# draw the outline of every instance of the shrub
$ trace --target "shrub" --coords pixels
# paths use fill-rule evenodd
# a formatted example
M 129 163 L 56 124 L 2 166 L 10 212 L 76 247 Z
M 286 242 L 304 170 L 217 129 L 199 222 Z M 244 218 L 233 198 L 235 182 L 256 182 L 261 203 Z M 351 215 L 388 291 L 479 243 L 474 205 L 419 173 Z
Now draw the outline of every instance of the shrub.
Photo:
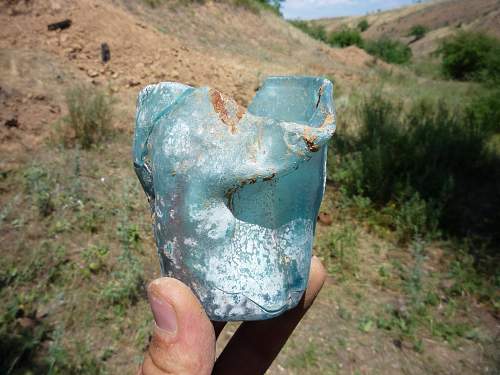
M 398 64 L 404 64 L 410 61 L 412 56 L 412 52 L 410 48 L 405 44 L 401 42 L 387 38 L 383 38 L 373 41 L 367 41 L 365 44 L 364 49 L 369 53 L 389 63 Z
M 339 31 L 332 32 L 328 38 L 328 43 L 333 46 L 343 47 L 342 48 L 353 45 L 357 45 L 359 47 L 363 47 L 363 40 L 359 31 L 359 30 L 348 28 L 344 28 Z
M 388 213 L 400 239 L 410 239 L 412 234 L 434 232 L 438 225 L 443 231 L 462 236 L 473 234 L 495 241 L 500 241 L 497 229 L 500 225 L 500 216 L 496 208 L 500 203 L 497 187 L 500 182 L 500 161 L 497 154 L 488 151 L 488 144 L 494 131 L 489 124 L 490 113 L 469 105 L 465 111 L 453 109 L 443 103 L 430 104 L 425 102 L 415 103 L 406 111 L 400 103 L 393 104 L 377 94 L 365 99 L 358 112 L 362 126 L 356 136 L 337 136 L 332 146 L 339 157 L 330 165 L 332 178 L 349 197 L 363 196 Z
M 89 87 L 77 86 L 67 92 L 66 99 L 69 114 L 65 117 L 65 121 L 71 133 L 70 137 L 83 148 L 88 150 L 92 145 L 101 143 L 110 133 L 112 117 L 112 100 L 102 91 Z
M 315 25 L 310 23 L 306 21 L 296 20 L 291 20 L 290 23 L 315 39 L 325 42 L 327 41 L 327 34 L 324 26 L 322 25 Z
M 444 41 L 436 53 L 442 56 L 442 70 L 445 75 L 450 78 L 460 80 L 497 81 L 500 79 L 500 40 L 485 34 L 461 31 L 454 36 Z
M 410 30 L 408 36 L 412 36 L 415 38 L 414 41 L 420 40 L 421 39 L 427 34 L 428 30 L 425 26 L 421 25 L 414 25 Z
M 485 131 L 493 133 L 500 133 L 500 89 L 497 88 L 490 91 L 485 90 L 474 97 L 470 106 L 467 110 L 468 114 L 473 117 L 474 121 L 480 124 L 481 128 Z
M 369 24 L 367 20 L 365 18 L 358 23 L 357 28 L 362 32 L 366 31 L 369 27 Z

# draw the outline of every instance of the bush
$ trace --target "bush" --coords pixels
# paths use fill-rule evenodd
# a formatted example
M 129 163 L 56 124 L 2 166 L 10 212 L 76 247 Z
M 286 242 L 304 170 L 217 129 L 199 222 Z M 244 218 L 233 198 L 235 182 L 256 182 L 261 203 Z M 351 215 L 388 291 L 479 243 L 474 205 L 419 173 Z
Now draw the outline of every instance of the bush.
M 490 36 L 480 33 L 466 32 L 462 31 L 443 42 L 437 52 L 442 58 L 442 70 L 445 75 L 450 78 L 460 80 L 493 81 L 498 82 L 500 78 L 500 40 Z
M 359 47 L 363 47 L 363 40 L 359 31 L 359 30 L 348 28 L 344 28 L 339 31 L 332 32 L 328 38 L 328 43 L 333 46 L 343 47 L 342 48 L 353 45 L 357 45 Z
M 362 32 L 366 31 L 369 27 L 369 24 L 367 20 L 365 18 L 358 23 L 357 28 Z
M 296 20 L 291 20 L 290 23 L 315 39 L 325 42 L 327 42 L 327 34 L 324 26 L 322 25 L 318 25 L 310 24 L 310 23 L 306 21 Z
M 431 104 L 424 102 L 414 104 L 404 112 L 402 104 L 393 104 L 377 94 L 366 99 L 359 109 L 361 128 L 357 135 L 336 137 L 333 148 L 339 157 L 330 166 L 334 182 L 341 186 L 346 195 L 352 197 L 361 196 L 369 198 L 371 202 L 392 216 L 392 225 L 401 239 L 410 239 L 412 234 L 434 232 L 438 225 L 444 231 L 461 236 L 476 235 L 499 242 L 500 213 L 495 209 L 500 203 L 500 197 L 497 187 L 500 183 L 500 161 L 497 155 L 489 151 L 487 146 L 495 130 L 489 124 L 489 113 L 469 105 L 465 111 L 453 110 L 443 103 Z
M 398 64 L 404 64 L 410 61 L 412 56 L 412 52 L 410 48 L 405 44 L 401 42 L 387 38 L 383 38 L 373 41 L 367 41 L 365 44 L 364 49 L 369 53 L 389 63 Z
M 112 117 L 112 100 L 102 91 L 89 87 L 77 86 L 67 92 L 66 101 L 69 113 L 65 119 L 65 122 L 68 126 L 71 134 L 67 138 L 71 138 L 83 148 L 88 150 L 92 145 L 101 143 L 110 133 Z
M 427 34 L 428 30 L 425 26 L 421 25 L 414 25 L 410 30 L 408 36 L 412 36 L 415 38 L 414 41 L 420 40 L 421 39 Z

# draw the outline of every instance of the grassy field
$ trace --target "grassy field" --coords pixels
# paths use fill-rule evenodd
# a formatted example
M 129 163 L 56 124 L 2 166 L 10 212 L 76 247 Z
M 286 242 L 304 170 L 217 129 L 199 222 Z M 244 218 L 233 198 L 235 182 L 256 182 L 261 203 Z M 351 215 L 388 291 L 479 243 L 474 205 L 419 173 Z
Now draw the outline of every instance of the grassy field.
M 3 370 L 15 366 L 13 373 L 111 373 L 130 366 L 130 357 L 139 362 L 150 332 L 150 315 L 144 292 L 145 283 L 158 274 L 146 202 L 131 168 L 129 151 L 130 135 L 113 134 L 88 150 L 68 146 L 58 138 L 46 145 L 36 161 L 27 161 L 19 169 L 3 173 L 0 182 L 2 194 L 1 230 L 2 241 L 10 249 L 2 256 L 1 294 L 5 304 L 1 307 Z M 498 276 L 478 268 L 474 253 L 479 245 L 467 237 L 450 236 L 443 232 L 427 209 L 425 200 L 412 196 L 402 201 L 391 197 L 382 204 L 357 190 L 351 191 L 354 166 L 341 164 L 348 159 L 348 152 L 342 150 L 342 142 L 367 125 L 362 110 L 372 112 L 385 103 L 370 102 L 373 98 L 341 92 L 339 99 L 339 132 L 331 147 L 330 180 L 322 210 L 332 216 L 334 225 L 318 227 L 315 249 L 332 275 L 311 315 L 287 346 L 272 370 L 279 374 L 282 368 L 292 373 L 342 373 L 345 365 L 350 373 L 386 373 L 388 363 L 399 358 L 393 373 L 405 369 L 411 373 L 455 373 L 445 367 L 447 356 L 460 358 L 451 369 L 470 372 L 477 365 L 493 369 L 497 342 L 495 316 L 498 312 Z M 418 77 L 406 71 L 389 73 L 374 70 L 371 74 L 380 78 L 381 90 L 392 104 L 396 97 L 409 97 L 413 91 L 424 98 L 438 98 L 452 85 L 465 96 L 475 85 L 434 81 L 433 86 L 418 90 Z M 446 357 L 434 358 L 436 346 Z M 319 334 L 310 336 L 307 327 L 313 327 Z M 386 353 L 385 359 L 377 358 L 376 353 Z M 399 357 L 401 352 L 406 353 L 403 362 Z M 480 353 L 480 360 L 470 359 Z M 344 96 L 350 100 L 342 105 Z M 375 173 L 389 173 L 383 169 Z M 60 126 L 69 126 L 64 120 Z
M 500 290 L 498 216 L 500 176 L 499 129 L 496 125 L 498 90 L 474 81 L 455 81 L 442 76 L 438 57 L 427 57 L 399 67 L 374 61 L 360 68 L 362 72 L 331 69 L 323 73 L 336 82 L 337 133 L 329 148 L 328 184 L 321 210 L 332 219 L 332 225 L 318 223 L 314 250 L 330 273 L 321 295 L 268 372 L 275 374 L 494 374 L 500 370 L 499 343 Z M 117 93 L 111 85 L 82 84 L 77 80 L 78 84 L 66 87 L 61 112 L 50 121 L 51 134 L 32 152 L 15 153 L 15 164 L 0 170 L 0 354 L 0 374 L 133 374 L 148 343 L 152 319 L 145 293 L 146 283 L 160 275 L 147 201 L 131 166 L 131 127 L 117 128 L 116 123 L 132 124 L 131 93 Z M 219 352 L 238 326 L 230 323 L 221 334 Z M 280 66 L 280 72 L 310 71 L 312 62 L 300 67 Z M 259 64 L 245 70 L 251 77 L 264 75 Z M 308 40 L 315 49 L 317 42 L 300 35 L 301 43 Z M 266 53 L 278 53 L 271 44 Z M 229 91 L 238 90 L 237 84 L 229 85 Z M 248 101 L 247 91 L 239 102 Z M 299 32 L 290 26 L 286 33 Z M 248 19 L 258 20 L 254 13 Z

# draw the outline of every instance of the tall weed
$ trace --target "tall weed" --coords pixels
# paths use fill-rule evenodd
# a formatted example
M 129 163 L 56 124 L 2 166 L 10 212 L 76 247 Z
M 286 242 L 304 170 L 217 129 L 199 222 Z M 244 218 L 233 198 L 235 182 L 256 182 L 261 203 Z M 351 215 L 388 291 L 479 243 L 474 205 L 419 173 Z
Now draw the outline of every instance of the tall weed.
M 72 140 L 84 149 L 88 149 L 94 145 L 104 141 L 111 131 L 112 113 L 112 102 L 111 98 L 101 91 L 90 87 L 81 86 L 77 86 L 68 91 L 66 95 L 66 101 L 68 109 L 68 114 L 65 119 L 67 127 L 67 131 L 64 138 L 66 142 Z

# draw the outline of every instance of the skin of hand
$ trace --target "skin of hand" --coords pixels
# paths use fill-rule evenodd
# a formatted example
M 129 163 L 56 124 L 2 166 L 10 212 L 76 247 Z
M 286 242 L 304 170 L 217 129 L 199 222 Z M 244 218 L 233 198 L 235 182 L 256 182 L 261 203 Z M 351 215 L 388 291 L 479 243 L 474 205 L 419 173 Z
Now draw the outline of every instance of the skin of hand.
M 226 322 L 211 322 L 205 313 L 202 306 L 196 297 L 186 285 L 174 278 L 158 278 L 148 285 L 148 295 L 155 322 L 153 335 L 143 362 L 136 375 L 219 375 L 232 374 L 249 375 L 264 374 L 278 354 L 295 328 L 314 301 L 325 281 L 327 274 L 319 259 L 313 255 L 307 289 L 298 306 L 276 318 L 268 320 L 243 322 L 233 336 L 219 357 L 215 359 L 215 343 Z

